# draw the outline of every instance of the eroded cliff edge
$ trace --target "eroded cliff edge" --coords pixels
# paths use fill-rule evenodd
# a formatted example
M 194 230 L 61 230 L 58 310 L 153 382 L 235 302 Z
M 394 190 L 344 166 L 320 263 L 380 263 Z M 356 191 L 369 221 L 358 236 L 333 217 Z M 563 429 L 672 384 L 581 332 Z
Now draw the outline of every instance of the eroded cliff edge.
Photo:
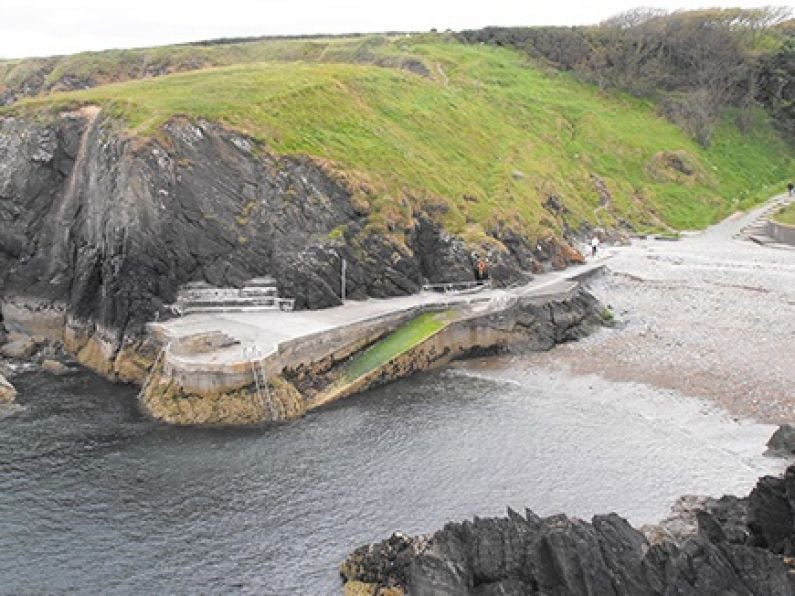
M 319 308 L 339 303 L 339 271 L 342 258 L 348 262 L 347 293 L 350 298 L 381 297 L 417 292 L 423 282 L 472 279 L 471 246 L 445 231 L 438 206 L 406 197 L 397 200 L 412 213 L 410 227 L 392 230 L 370 220 L 369 187 L 323 163 L 306 157 L 273 155 L 247 138 L 213 123 L 173 119 L 154 140 L 129 137 L 121 123 L 91 105 L 72 112 L 34 119 L 7 117 L 0 120 L 0 271 L 2 310 L 6 328 L 59 341 L 82 363 L 108 377 L 140 383 L 151 360 L 140 345 L 145 322 L 165 318 L 178 288 L 186 282 L 203 280 L 219 286 L 236 286 L 253 277 L 269 274 L 278 280 L 280 294 L 295 299 L 297 308 Z M 567 245 L 552 238 L 530 246 L 529 241 L 495 229 L 491 254 L 494 281 L 509 284 L 551 265 L 559 269 L 580 256 Z

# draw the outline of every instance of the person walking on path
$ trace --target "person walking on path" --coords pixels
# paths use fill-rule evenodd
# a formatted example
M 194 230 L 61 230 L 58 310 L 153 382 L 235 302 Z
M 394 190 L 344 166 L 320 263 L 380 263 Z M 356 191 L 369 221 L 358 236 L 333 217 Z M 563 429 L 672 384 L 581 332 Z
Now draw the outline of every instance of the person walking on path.
M 788 197 L 792 197 L 795 192 L 795 186 L 792 181 L 787 184 Z
M 591 241 L 592 258 L 596 256 L 598 247 L 600 242 L 597 236 L 594 236 Z

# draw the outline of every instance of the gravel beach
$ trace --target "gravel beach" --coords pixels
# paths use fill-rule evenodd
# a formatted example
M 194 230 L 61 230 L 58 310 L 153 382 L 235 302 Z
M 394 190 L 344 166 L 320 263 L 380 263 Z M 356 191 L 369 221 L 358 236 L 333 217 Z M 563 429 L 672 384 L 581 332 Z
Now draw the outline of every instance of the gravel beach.
M 584 340 L 559 346 L 549 352 L 516 357 L 509 365 L 569 371 L 573 374 L 596 374 L 610 380 L 640 382 L 711 400 L 733 415 L 773 424 L 795 421 L 795 249 L 761 246 L 744 238 L 740 232 L 761 210 L 746 214 L 737 214 L 702 233 L 677 241 L 635 240 L 631 246 L 608 249 L 614 254 L 607 262 L 607 271 L 591 283 L 591 291 L 614 311 L 616 328 L 602 330 Z M 473 362 L 470 366 L 496 368 L 503 366 L 497 360 Z

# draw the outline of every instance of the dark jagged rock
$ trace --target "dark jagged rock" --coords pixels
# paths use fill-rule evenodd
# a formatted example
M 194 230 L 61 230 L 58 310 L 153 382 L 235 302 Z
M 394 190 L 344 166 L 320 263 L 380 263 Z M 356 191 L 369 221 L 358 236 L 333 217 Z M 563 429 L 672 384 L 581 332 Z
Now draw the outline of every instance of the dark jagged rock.
M 401 533 L 396 533 L 381 543 L 360 547 L 343 565 L 350 565 L 341 572 L 345 575 L 355 576 L 365 583 L 373 583 L 380 582 L 386 587 L 393 587 L 406 585 L 408 579 L 405 574 L 413 558 L 422 548 L 422 542 Z
M 790 560 L 780 554 L 789 554 L 795 532 L 792 522 L 795 490 L 795 467 L 791 467 L 783 478 L 763 477 L 748 499 L 727 498 L 703 500 L 703 508 L 692 512 L 698 530 L 679 541 L 650 544 L 645 536 L 616 514 L 596 515 L 590 523 L 562 515 L 540 518 L 528 509 L 524 517 L 508 509 L 508 517 L 449 524 L 430 537 L 408 538 L 404 536 L 356 550 L 340 568 L 344 580 L 365 582 L 374 588 L 398 586 L 411 596 L 468 595 L 554 595 L 657 596 L 677 594 L 688 596 L 761 595 L 792 596 L 795 592 Z M 737 526 L 744 523 L 746 510 L 748 523 L 742 532 Z
M 640 529 L 651 543 L 658 544 L 665 542 L 680 544 L 701 532 L 709 532 L 714 530 L 713 522 L 717 523 L 726 541 L 733 544 L 744 544 L 748 541 L 749 535 L 747 523 L 748 499 L 727 495 L 718 499 L 688 495 L 679 498 L 672 507 L 670 516 L 656 524 L 644 526 Z
M 705 506 L 705 512 L 710 515 L 713 520 L 718 523 L 726 541 L 733 544 L 744 544 L 748 542 L 749 532 L 747 523 L 748 509 L 748 498 L 739 498 L 728 494 L 718 499 L 709 499 Z M 701 527 L 701 519 L 698 526 Z
M 420 264 L 428 281 L 439 282 L 447 282 L 474 278 L 473 270 L 475 264 L 470 261 L 470 256 L 462 240 L 454 237 L 441 228 L 430 219 L 424 217 L 419 219 L 416 231 L 417 254 L 419 255 Z
M 790 467 L 782 478 L 768 476 L 761 478 L 749 496 L 748 513 L 748 525 L 750 533 L 750 540 L 753 544 L 770 550 L 774 552 L 790 556 L 795 555 L 795 536 L 793 522 L 795 518 L 795 467 Z
M 767 447 L 772 451 L 788 455 L 795 455 L 795 426 L 788 424 L 783 424 L 776 430 L 767 443 Z

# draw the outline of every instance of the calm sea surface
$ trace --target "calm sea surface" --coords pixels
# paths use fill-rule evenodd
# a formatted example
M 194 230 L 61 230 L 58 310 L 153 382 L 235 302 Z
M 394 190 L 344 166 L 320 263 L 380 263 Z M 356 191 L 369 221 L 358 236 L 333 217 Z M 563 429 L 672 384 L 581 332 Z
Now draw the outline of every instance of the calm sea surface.
M 674 498 L 685 493 L 747 492 L 760 474 L 781 472 L 785 462 L 760 455 L 773 427 L 732 421 L 697 401 L 643 387 L 540 371 L 484 372 L 468 366 L 422 375 L 346 400 L 293 423 L 257 429 L 202 430 L 166 427 L 149 421 L 137 412 L 134 390 L 112 385 L 86 373 L 58 379 L 38 373 L 15 378 L 22 410 L 0 412 L 0 593 L 179 593 L 336 594 L 341 590 L 336 568 L 347 553 L 363 543 L 383 539 L 396 529 L 415 534 L 437 529 L 447 520 L 504 513 L 506 506 L 549 514 L 562 511 L 581 516 L 615 510 L 638 524 L 664 517 Z

